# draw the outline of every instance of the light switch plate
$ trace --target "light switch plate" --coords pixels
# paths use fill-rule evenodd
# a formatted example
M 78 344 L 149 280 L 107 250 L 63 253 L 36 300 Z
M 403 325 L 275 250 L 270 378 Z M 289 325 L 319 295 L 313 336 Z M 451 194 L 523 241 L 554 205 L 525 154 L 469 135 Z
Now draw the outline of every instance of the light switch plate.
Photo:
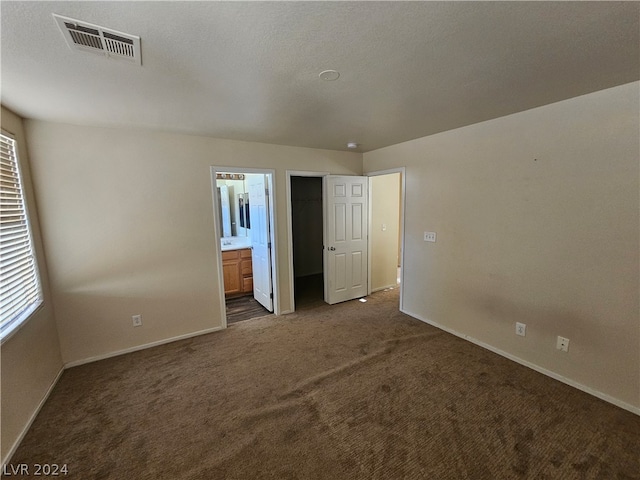
M 427 242 L 436 242 L 436 232 L 429 232 L 425 231 L 424 234 L 424 241 Z

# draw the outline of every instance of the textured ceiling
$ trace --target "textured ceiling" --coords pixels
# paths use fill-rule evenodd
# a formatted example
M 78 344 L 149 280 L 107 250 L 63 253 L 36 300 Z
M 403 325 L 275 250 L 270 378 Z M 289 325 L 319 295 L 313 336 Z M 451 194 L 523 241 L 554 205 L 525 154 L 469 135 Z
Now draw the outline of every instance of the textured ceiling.
M 148 128 L 278 144 L 345 150 L 348 140 L 360 144 L 359 151 L 367 151 L 640 79 L 639 2 L 122 2 L 0 2 L 2 103 L 24 117 L 77 124 Z M 52 16 L 52 12 L 139 36 L 142 44 L 142 66 L 69 50 Z M 340 71 L 340 78 L 332 83 L 319 79 L 318 74 L 328 68 Z

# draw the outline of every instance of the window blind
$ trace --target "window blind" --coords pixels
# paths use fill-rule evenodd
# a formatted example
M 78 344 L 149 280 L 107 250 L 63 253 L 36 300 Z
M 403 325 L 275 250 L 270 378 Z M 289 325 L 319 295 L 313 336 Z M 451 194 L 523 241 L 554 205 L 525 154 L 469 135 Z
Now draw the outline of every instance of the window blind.
M 24 192 L 17 154 L 15 140 L 2 132 L 0 136 L 0 303 L 0 338 L 4 339 L 9 333 L 17 328 L 42 302 L 42 294 L 33 247 L 31 232 L 24 197 Z

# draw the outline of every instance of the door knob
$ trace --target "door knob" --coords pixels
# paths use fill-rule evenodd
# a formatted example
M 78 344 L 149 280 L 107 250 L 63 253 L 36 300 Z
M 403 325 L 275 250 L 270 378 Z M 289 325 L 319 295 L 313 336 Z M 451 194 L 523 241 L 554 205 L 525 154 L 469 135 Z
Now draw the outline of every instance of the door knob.
M 336 249 L 336 248 L 332 246 L 333 247 L 329 247 L 330 252 L 331 251 L 335 251 Z

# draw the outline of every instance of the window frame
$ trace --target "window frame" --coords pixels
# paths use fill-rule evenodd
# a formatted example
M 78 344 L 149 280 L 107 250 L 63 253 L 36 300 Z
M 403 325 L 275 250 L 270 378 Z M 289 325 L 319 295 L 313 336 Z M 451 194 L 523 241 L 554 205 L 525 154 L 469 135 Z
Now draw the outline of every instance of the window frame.
M 36 250 L 35 246 L 33 228 L 29 208 L 23 172 L 18 149 L 18 142 L 15 135 L 4 129 L 0 129 L 3 140 L 7 139 L 13 148 L 13 155 L 20 196 L 20 204 L 26 227 L 26 235 L 28 243 L 28 252 L 24 257 L 32 260 L 28 275 L 32 275 L 36 296 L 35 300 L 31 301 L 20 310 L 13 313 L 12 317 L 5 319 L 0 318 L 0 345 L 6 341 L 22 327 L 25 325 L 35 312 L 41 308 L 44 302 L 44 297 Z M 5 254 L 0 245 L 0 264 Z M 0 301 L 4 300 L 3 296 L 6 292 L 0 291 Z

